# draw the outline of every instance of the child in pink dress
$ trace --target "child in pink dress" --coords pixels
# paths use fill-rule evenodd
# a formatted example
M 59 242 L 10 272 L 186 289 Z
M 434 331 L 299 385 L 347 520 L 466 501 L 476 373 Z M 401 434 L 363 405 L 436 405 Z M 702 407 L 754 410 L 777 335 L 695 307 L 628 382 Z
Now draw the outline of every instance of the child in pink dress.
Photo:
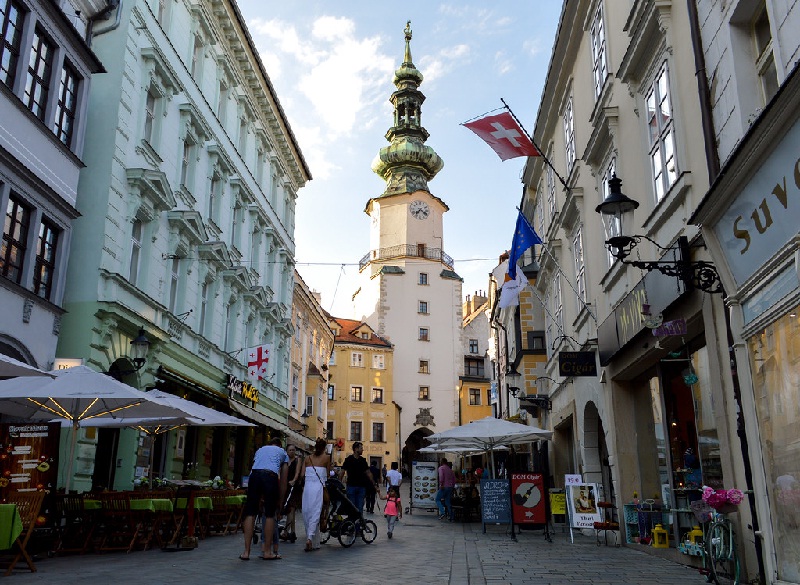
M 384 513 L 388 526 L 388 538 L 391 539 L 393 535 L 395 524 L 402 516 L 402 506 L 397 486 L 391 486 L 386 494 L 379 497 L 383 500 L 386 500 L 386 504 L 384 509 Z

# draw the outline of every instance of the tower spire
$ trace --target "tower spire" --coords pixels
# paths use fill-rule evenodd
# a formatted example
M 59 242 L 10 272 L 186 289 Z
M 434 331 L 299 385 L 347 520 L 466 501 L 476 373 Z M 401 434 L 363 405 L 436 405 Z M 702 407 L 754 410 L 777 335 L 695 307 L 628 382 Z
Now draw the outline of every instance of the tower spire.
M 426 97 L 418 89 L 423 80 L 423 75 L 413 64 L 410 44 L 412 37 L 411 21 L 407 21 L 404 31 L 405 47 L 403 62 L 395 72 L 393 82 L 397 89 L 390 97 L 390 101 L 394 107 L 394 123 L 384 136 L 391 144 L 382 148 L 372 164 L 372 170 L 387 182 L 383 196 L 410 193 L 421 190 L 428 191 L 428 182 L 445 166 L 442 160 L 432 147 L 425 144 L 429 134 L 421 124 L 421 107 Z

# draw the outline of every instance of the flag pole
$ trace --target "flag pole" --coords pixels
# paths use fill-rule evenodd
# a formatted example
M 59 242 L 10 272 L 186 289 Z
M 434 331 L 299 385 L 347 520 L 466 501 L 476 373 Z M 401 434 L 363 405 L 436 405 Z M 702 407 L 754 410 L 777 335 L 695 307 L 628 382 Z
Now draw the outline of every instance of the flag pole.
M 522 123 L 502 97 L 501 101 L 510 114 L 525 133 L 538 152 L 539 152 L 541 157 L 547 166 L 549 166 L 568 193 L 572 191 L 566 182 L 561 176 L 550 161 L 546 156 L 543 151 L 535 142 L 532 134 L 527 131 Z

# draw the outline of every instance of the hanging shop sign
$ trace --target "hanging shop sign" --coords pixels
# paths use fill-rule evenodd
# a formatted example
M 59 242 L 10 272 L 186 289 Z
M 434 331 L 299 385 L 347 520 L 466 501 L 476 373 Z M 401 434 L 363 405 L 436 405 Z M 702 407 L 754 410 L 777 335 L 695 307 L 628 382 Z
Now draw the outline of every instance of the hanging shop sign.
M 688 331 L 686 320 L 682 318 L 662 323 L 660 326 L 652 330 L 652 334 L 657 337 L 676 336 L 683 336 L 687 335 Z
M 542 475 L 531 473 L 512 473 L 511 478 L 512 502 L 512 516 L 515 524 L 544 524 L 546 520 L 545 501 Z
M 259 391 L 254 385 L 246 381 L 241 380 L 231 375 L 228 375 L 228 379 L 227 388 L 229 397 L 255 405 L 259 402 Z
M 595 352 L 559 352 L 558 356 L 559 362 L 559 376 L 564 377 L 596 377 L 598 374 Z

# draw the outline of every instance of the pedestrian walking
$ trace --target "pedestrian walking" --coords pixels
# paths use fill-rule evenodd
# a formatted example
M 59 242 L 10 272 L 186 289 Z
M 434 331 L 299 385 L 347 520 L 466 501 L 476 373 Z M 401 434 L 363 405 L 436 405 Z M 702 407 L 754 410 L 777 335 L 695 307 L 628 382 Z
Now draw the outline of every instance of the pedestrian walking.
M 280 514 L 279 508 L 285 497 L 287 484 L 288 466 L 288 455 L 282 447 L 280 438 L 274 438 L 269 445 L 265 445 L 257 450 L 254 457 L 254 461 L 248 482 L 247 495 L 244 507 L 244 520 L 243 524 L 245 544 L 243 553 L 239 555 L 239 559 L 245 561 L 249 560 L 256 516 L 259 512 L 260 505 L 263 499 L 264 527 L 264 554 L 262 558 L 266 560 L 272 560 L 281 559 L 280 555 L 267 552 L 272 549 L 274 534 L 276 513 Z
M 302 499 L 302 511 L 306 537 L 305 552 L 311 552 L 320 549 L 320 518 L 323 506 L 323 490 L 332 465 L 331 454 L 326 451 L 326 440 L 319 438 L 315 443 L 313 453 L 305 458 L 304 462 L 305 474 L 305 481 Z
M 399 488 L 403 480 L 402 474 L 398 470 L 398 462 L 392 462 L 390 470 L 386 472 L 385 477 L 385 481 L 387 484 L 387 490 L 391 487 L 395 487 Z
M 398 487 L 390 487 L 387 491 L 385 496 L 381 494 L 379 499 L 386 500 L 386 504 L 384 508 L 384 515 L 387 521 L 387 535 L 389 539 L 392 539 L 395 525 L 398 520 L 402 518 L 402 506 Z
M 280 540 L 292 542 L 296 542 L 296 525 L 295 518 L 297 509 L 300 507 L 302 501 L 303 481 L 303 459 L 297 454 L 297 449 L 295 445 L 288 445 L 286 449 L 289 458 L 288 475 L 288 486 L 289 494 L 285 503 L 284 512 L 286 522 L 280 534 Z
M 346 474 L 347 496 L 348 498 L 358 511 L 359 515 L 363 515 L 366 489 L 370 485 L 374 484 L 374 481 L 369 470 L 369 465 L 362 455 L 363 451 L 363 445 L 359 440 L 353 443 L 353 454 L 348 456 L 345 460 L 340 471 L 339 478 L 342 482 Z
M 374 514 L 374 511 L 376 499 L 379 493 L 380 485 L 379 487 L 380 470 L 377 465 L 377 462 L 373 460 L 372 464 L 368 467 L 371 475 L 372 481 L 366 488 L 365 501 L 366 508 L 368 513 Z
M 438 476 L 439 490 L 436 496 L 436 502 L 439 512 L 439 519 L 447 519 L 451 522 L 453 518 L 452 511 L 452 495 L 456 482 L 455 475 L 446 458 L 442 458 L 441 463 L 437 472 Z

